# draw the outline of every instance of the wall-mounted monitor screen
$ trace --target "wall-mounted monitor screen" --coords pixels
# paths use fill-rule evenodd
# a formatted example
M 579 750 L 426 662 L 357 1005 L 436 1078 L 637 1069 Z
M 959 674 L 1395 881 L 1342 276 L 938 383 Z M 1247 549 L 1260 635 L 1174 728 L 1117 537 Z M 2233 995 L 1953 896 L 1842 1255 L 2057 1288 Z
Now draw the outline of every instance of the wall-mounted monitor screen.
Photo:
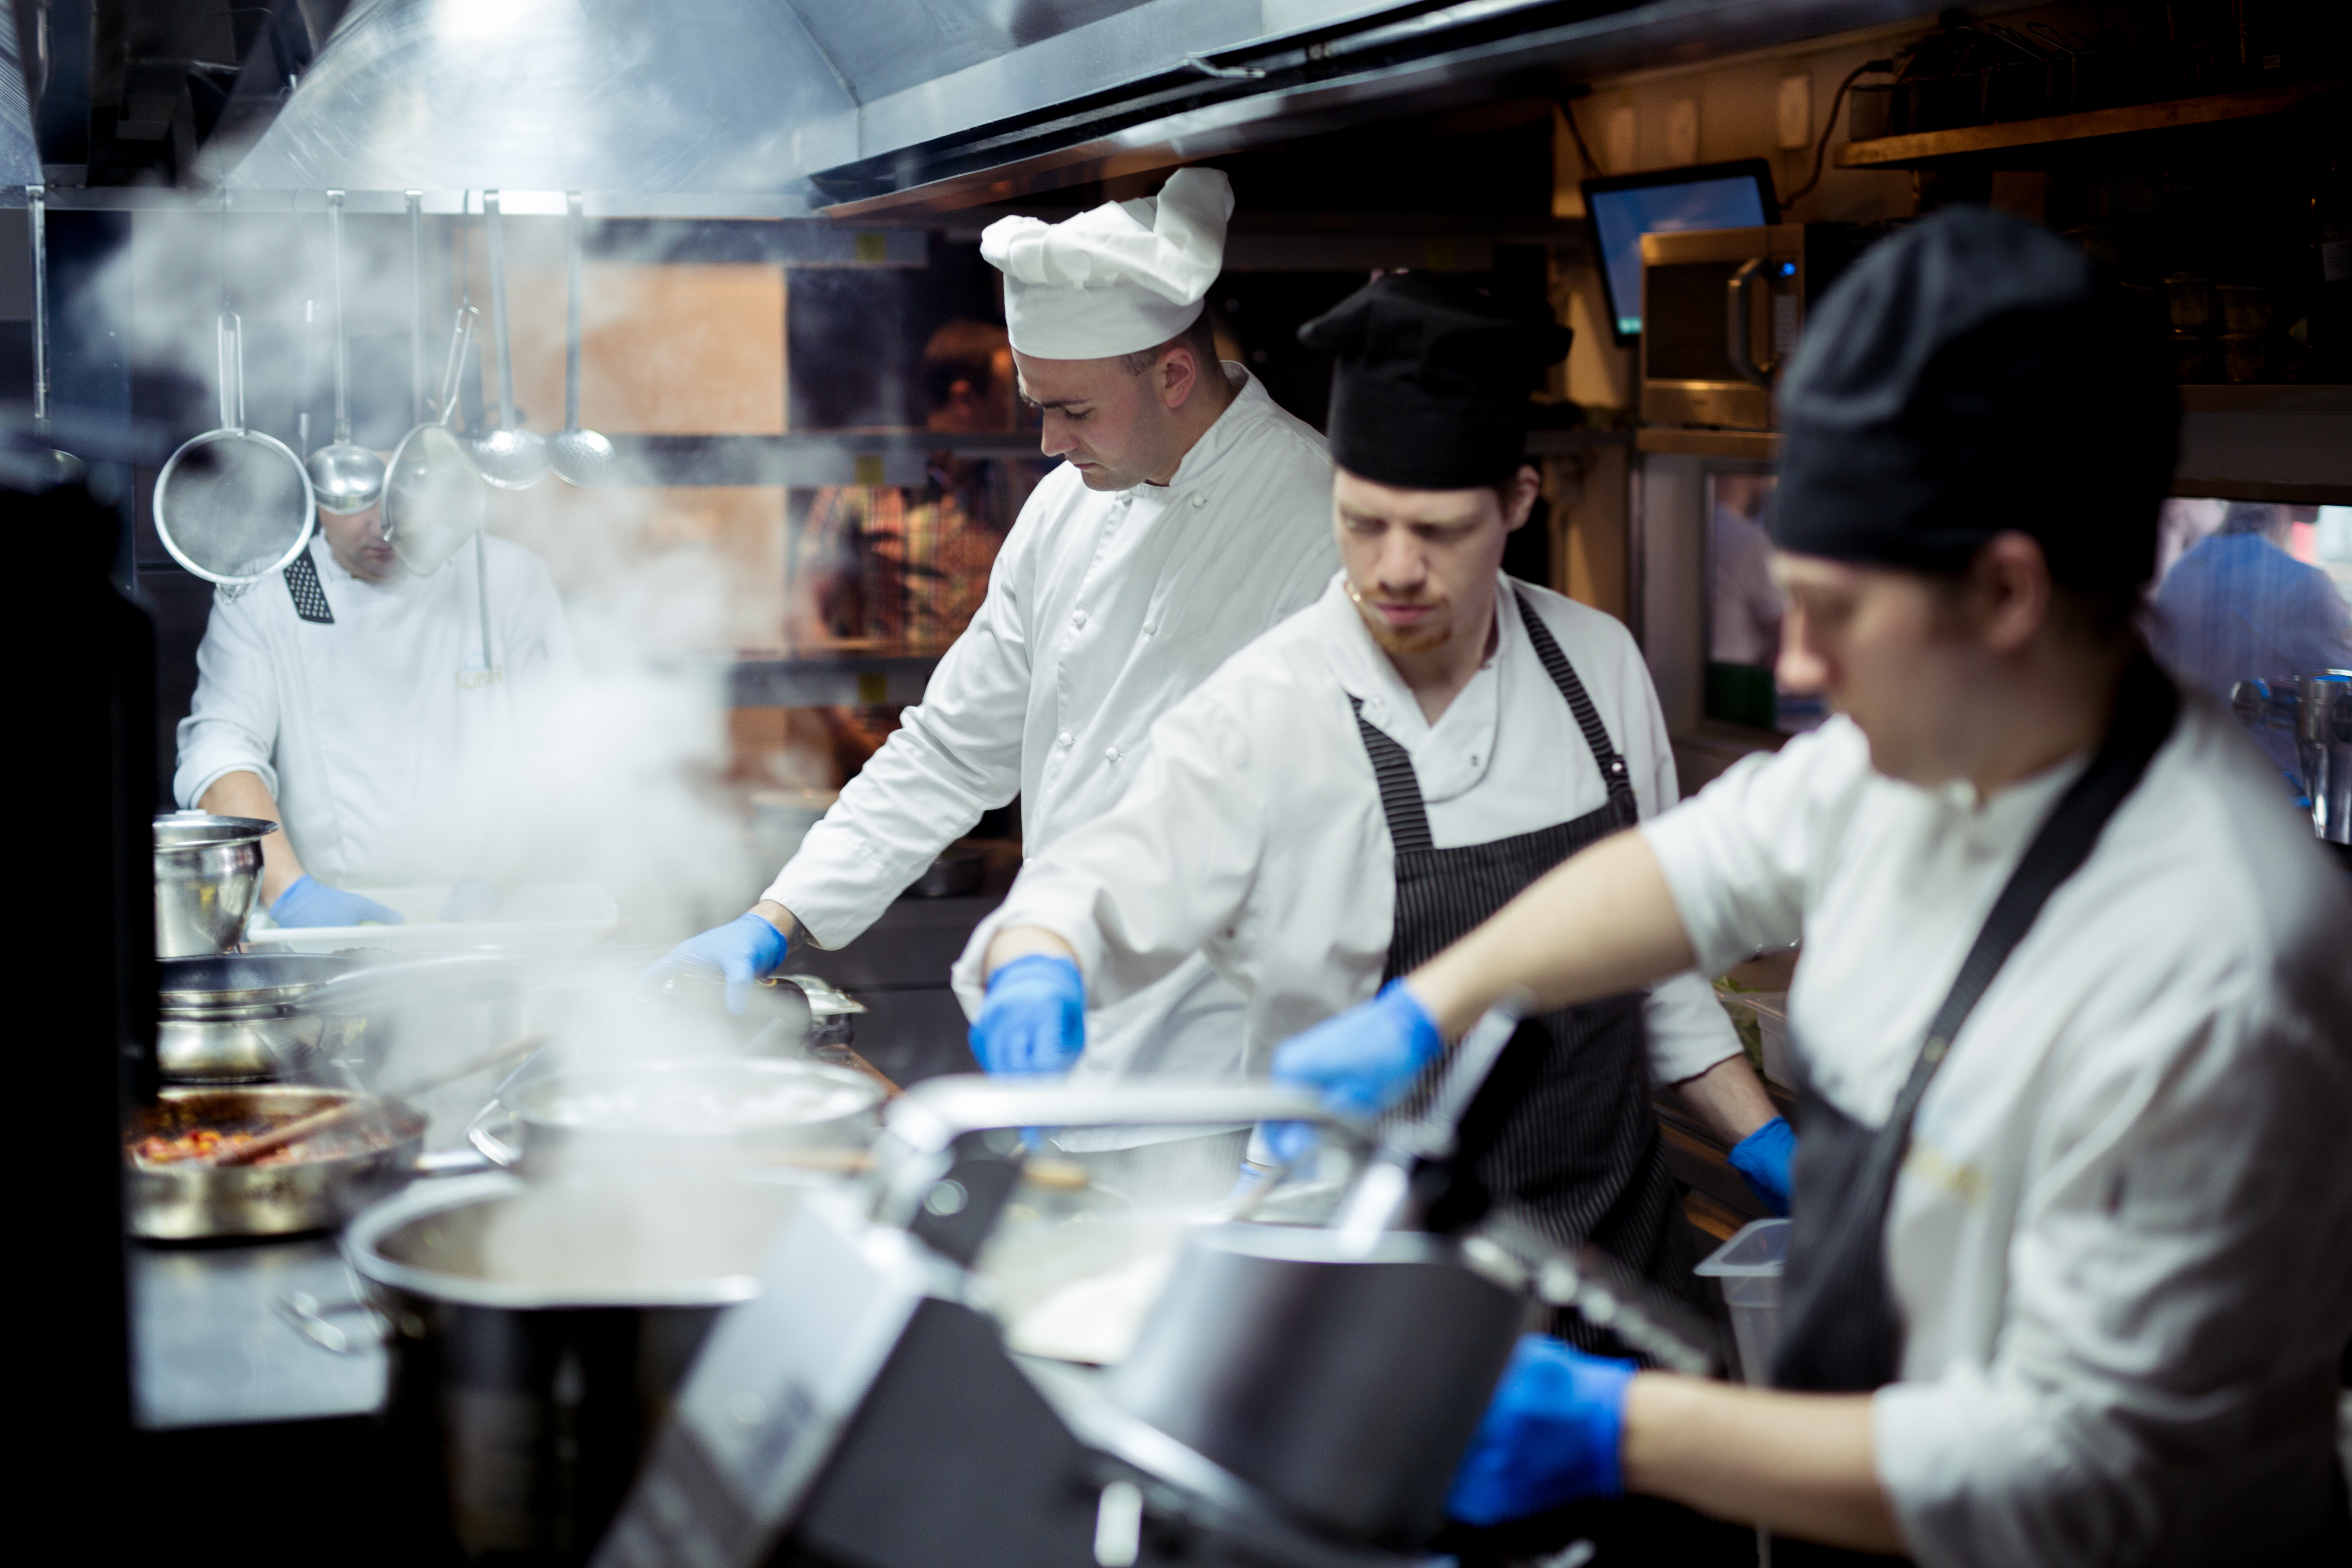
M 1644 233 L 1754 227 L 1780 221 L 1769 168 L 1764 160 L 1755 159 L 1666 171 L 1585 180 L 1580 184 L 1601 273 L 1613 334 L 1620 346 L 1629 345 L 1641 332 L 1642 269 L 1641 237 Z

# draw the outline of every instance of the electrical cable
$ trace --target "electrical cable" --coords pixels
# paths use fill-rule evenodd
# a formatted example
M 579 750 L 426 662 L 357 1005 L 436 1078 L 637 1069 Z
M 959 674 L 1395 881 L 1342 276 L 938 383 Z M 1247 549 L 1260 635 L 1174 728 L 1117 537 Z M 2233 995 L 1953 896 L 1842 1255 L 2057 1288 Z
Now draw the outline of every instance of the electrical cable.
M 1863 74 L 1891 73 L 1896 68 L 1894 59 L 1873 59 L 1863 63 L 1847 75 L 1833 97 L 1832 107 L 1816 146 L 1811 177 L 1801 187 L 1780 199 L 1783 213 L 1816 187 L 1822 177 L 1827 144 L 1835 129 L 1840 110 L 1850 89 Z
M 1595 161 L 1582 135 L 1574 112 L 1571 100 L 1563 98 L 1559 106 L 1581 159 L 1588 177 L 1600 177 L 1605 173 Z

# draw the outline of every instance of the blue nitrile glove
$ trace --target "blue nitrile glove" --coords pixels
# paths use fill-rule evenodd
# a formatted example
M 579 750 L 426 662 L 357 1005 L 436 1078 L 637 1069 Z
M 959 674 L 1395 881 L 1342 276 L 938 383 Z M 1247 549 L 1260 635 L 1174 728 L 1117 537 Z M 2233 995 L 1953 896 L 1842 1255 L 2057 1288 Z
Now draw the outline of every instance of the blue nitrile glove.
M 465 922 L 488 920 L 495 914 L 499 901 L 497 890 L 488 884 L 476 879 L 458 882 L 437 911 L 437 917 L 444 921 Z
M 1444 1041 L 1433 1020 L 1401 981 L 1391 981 L 1374 999 L 1336 1016 L 1285 1042 L 1274 1054 L 1271 1077 L 1276 1084 L 1302 1085 L 1318 1089 L 1328 1110 L 1368 1118 L 1391 1104 L 1405 1092 L 1418 1073 L 1444 1049 Z M 1300 1160 L 1313 1142 L 1313 1129 L 1304 1122 L 1268 1123 L 1265 1129 L 1267 1146 L 1280 1163 Z
M 1449 1517 L 1473 1526 L 1488 1526 L 1541 1512 L 1580 1498 L 1617 1496 L 1622 1489 L 1620 1464 L 1622 1418 L 1628 1385 L 1637 1368 L 1633 1362 L 1590 1355 L 1544 1335 L 1522 1335 L 1452 1486 L 1445 1507 Z
M 351 927 L 365 924 L 403 925 L 404 917 L 386 906 L 355 893 L 325 885 L 306 873 L 282 891 L 269 908 L 270 918 L 280 927 L 307 928 Z
M 1775 1215 L 1787 1216 L 1791 1207 L 1791 1165 L 1798 1141 L 1787 1119 L 1776 1116 L 1732 1148 L 1727 1157 L 1729 1164 L 1740 1173 L 1751 1190 Z
M 1085 988 L 1079 967 L 1067 958 L 1034 952 L 1004 963 L 989 979 L 982 1009 L 970 1032 L 971 1048 L 983 1068 L 992 1074 L 1047 1074 L 1066 1072 L 1084 1051 Z
M 784 961 L 792 943 L 778 929 L 758 914 L 746 912 L 726 924 L 684 941 L 641 973 L 637 984 L 640 989 L 663 973 L 719 973 L 726 978 L 725 1003 L 730 1012 L 740 1016 L 745 1010 L 751 984 L 772 973 Z

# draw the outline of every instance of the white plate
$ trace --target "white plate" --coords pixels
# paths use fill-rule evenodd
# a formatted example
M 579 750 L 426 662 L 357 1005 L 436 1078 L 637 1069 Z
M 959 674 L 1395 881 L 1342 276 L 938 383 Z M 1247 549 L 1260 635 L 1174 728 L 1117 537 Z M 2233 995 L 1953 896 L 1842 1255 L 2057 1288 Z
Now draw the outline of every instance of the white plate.
M 385 905 L 404 916 L 404 924 L 332 927 L 278 927 L 257 910 L 246 932 L 247 944 L 257 950 L 304 952 L 332 952 L 356 948 L 378 948 L 407 952 L 490 946 L 542 950 L 588 945 L 605 939 L 619 922 L 619 910 L 609 891 L 595 884 L 528 885 L 502 892 L 495 915 L 487 920 L 445 922 L 437 913 L 454 890 L 450 885 L 345 889 Z

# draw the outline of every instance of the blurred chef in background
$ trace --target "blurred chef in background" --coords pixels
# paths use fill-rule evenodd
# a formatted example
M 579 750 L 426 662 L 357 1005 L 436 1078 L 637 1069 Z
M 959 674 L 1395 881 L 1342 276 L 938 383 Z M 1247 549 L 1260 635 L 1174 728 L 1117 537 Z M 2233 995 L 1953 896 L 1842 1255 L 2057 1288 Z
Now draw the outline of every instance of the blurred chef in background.
M 487 538 L 492 646 L 482 647 L 481 577 L 474 551 L 464 550 L 430 577 L 410 574 L 383 535 L 380 502 L 354 514 L 320 510 L 317 534 L 275 582 L 217 590 L 197 658 L 199 679 L 189 717 L 179 725 L 174 797 L 184 808 L 283 822 L 283 831 L 265 837 L 260 903 L 277 925 L 308 927 L 400 923 L 402 915 L 349 888 L 443 882 L 461 885 L 447 918 L 483 914 L 491 890 L 477 881 L 467 845 L 451 841 L 449 801 L 511 757 L 517 718 L 572 668 L 572 642 L 550 574 L 536 554 L 507 540 Z
M 995 556 L 1044 469 L 1038 459 L 1011 453 L 978 458 L 942 449 L 931 455 L 922 486 L 828 486 L 816 491 L 796 536 L 787 636 L 796 649 L 853 644 L 906 652 L 940 652 L 963 632 L 983 602 Z M 1008 333 L 1000 324 L 958 319 L 938 328 L 922 351 L 921 373 L 928 407 L 926 431 L 935 434 L 1010 433 L 1015 429 L 1016 374 Z M 840 777 L 856 773 L 897 724 L 896 710 L 841 707 L 823 710 Z
M 1107 204 L 1055 226 L 1025 216 L 999 220 L 983 233 L 982 255 L 1005 274 L 1006 321 L 1022 396 L 1042 413 L 1041 451 L 1066 460 L 1036 487 L 995 561 L 984 602 L 889 737 L 750 913 L 680 944 L 662 963 L 724 973 L 733 1005 L 799 942 L 835 948 L 856 938 L 982 813 L 1020 796 L 1025 850 L 1034 855 L 1113 805 L 1147 758 L 1151 722 L 1238 648 L 1318 595 L 1336 565 L 1328 528 L 1330 471 L 1321 437 L 1279 407 L 1244 368 L 1218 360 L 1203 299 L 1219 272 L 1232 191 L 1222 172 L 1191 167 L 1172 174 L 1156 198 Z M 1198 956 L 1094 1019 L 1083 1071 L 1229 1076 L 1241 1068 L 1240 1000 Z M 1076 1059 L 1076 1037 L 1067 1058 L 1045 1064 L 981 1058 L 983 1068 L 1065 1070 Z M 1198 1163 L 1228 1182 L 1239 1144 Z
M 1772 1529 L 1776 1567 L 1898 1552 L 1938 1568 L 2110 1568 L 2155 1563 L 2343 1564 L 2352 1536 L 2335 1447 L 2339 1358 L 2352 1331 L 2352 1252 L 2312 1239 L 2352 1236 L 2352 978 L 2347 889 L 2224 712 L 2154 666 L 2133 627 L 2178 447 L 2179 407 L 2152 322 L 2135 320 L 2075 248 L 2038 226 L 1957 206 L 1878 244 L 1824 296 L 1781 383 L 1785 447 L 1770 521 L 1790 610 L 1779 673 L 1790 687 L 1824 690 L 1840 716 L 1775 753 L 1750 757 L 1685 805 L 1575 857 L 1461 942 L 1406 976 L 1402 994 L 1429 1028 L 1451 1037 L 1515 987 L 1556 1007 L 1803 937 L 1790 1003 L 1802 1137 L 1771 1390 L 1655 1373 L 1543 1339 L 1523 1340 L 1452 1490 L 1454 1518 L 1494 1526 L 1620 1491 L 1662 1497 Z M 1277 1049 L 1274 1073 L 1356 1101 L 1385 1097 L 1397 1031 L 1385 997 Z
M 1239 653 L 1155 726 L 1150 757 L 1118 805 L 1030 858 L 1006 901 L 975 931 L 955 973 L 982 1053 L 1049 1071 L 1077 1052 L 1083 1003 L 1115 1006 L 1204 954 L 1246 997 L 1250 1072 L 1262 1077 L 1276 1042 L 1365 998 L 1458 938 L 1569 855 L 1671 805 L 1678 796 L 1664 720 L 1639 651 L 1619 621 L 1500 572 L 1507 536 L 1528 521 L 1539 479 L 1524 459 L 1528 388 L 1569 347 L 1568 331 L 1423 274 L 1379 279 L 1301 331 L 1303 342 L 1336 353 L 1331 407 L 1334 531 L 1343 565 L 1316 604 Z M 1725 1141 L 1758 1191 L 1784 1211 L 1790 1138 L 1704 980 L 1685 977 L 1524 1022 L 1463 1131 L 1463 1149 L 1491 1195 L 1515 1199 L 1562 1243 L 1591 1239 L 1636 1269 L 1697 1300 L 1690 1252 L 1648 1096 L 1668 1082 Z M 1398 1059 L 1437 1054 L 1436 1032 L 1399 1016 Z M 1260 1142 L 1260 1167 L 1294 1151 Z
M 2291 555 L 2286 548 L 2292 509 L 2273 503 L 2226 502 L 2219 529 L 2190 546 L 2165 575 L 2153 597 L 2149 640 L 2155 655 L 2179 679 L 2211 693 L 2226 704 L 2236 682 L 2258 679 L 2290 688 L 2297 676 L 2352 668 L 2352 607 L 2326 573 Z M 2304 787 L 2294 736 L 2289 730 L 2268 729 L 2252 736 L 2301 794 Z

